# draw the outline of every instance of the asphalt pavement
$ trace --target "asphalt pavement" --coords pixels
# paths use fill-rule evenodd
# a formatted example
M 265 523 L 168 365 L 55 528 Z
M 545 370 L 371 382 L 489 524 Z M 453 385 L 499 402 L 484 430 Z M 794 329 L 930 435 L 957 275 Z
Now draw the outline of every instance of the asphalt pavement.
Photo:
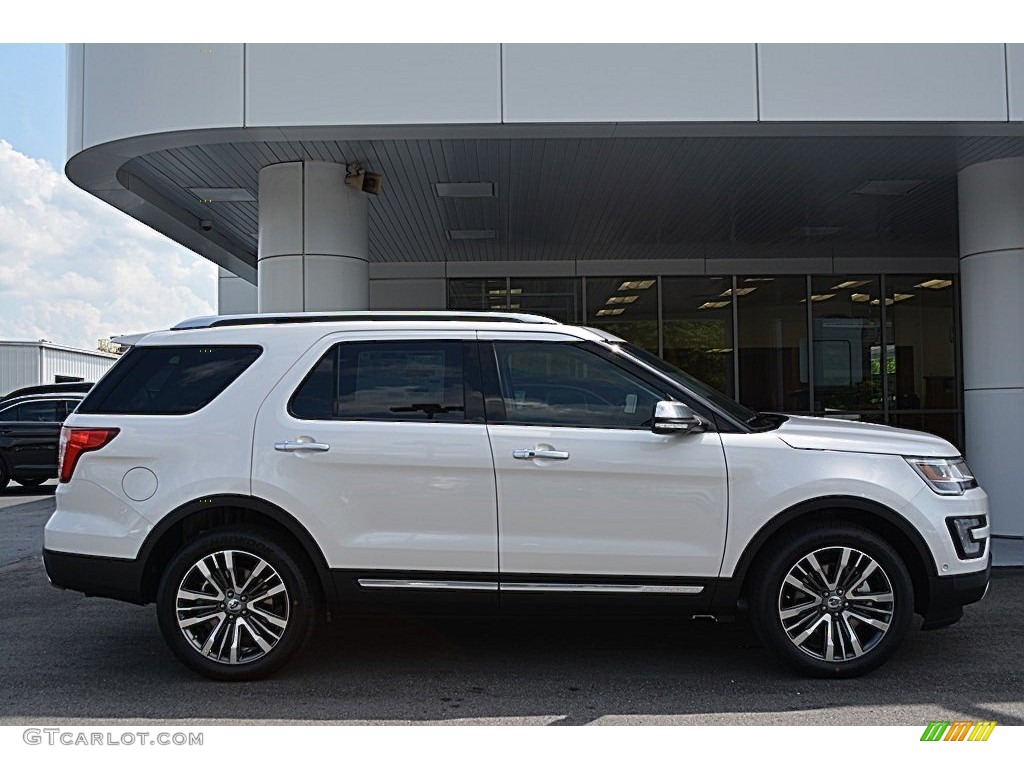
M 158 631 L 154 610 L 57 590 L 48 585 L 39 558 L 42 526 L 53 507 L 53 498 L 21 497 L 13 486 L 0 501 L 0 724 L 175 723 L 202 724 L 368 723 L 535 724 L 801 724 L 922 725 L 933 719 L 997 720 L 1000 724 L 1024 725 L 1024 655 L 1020 650 L 1024 602 L 1024 569 L 997 572 L 987 600 L 968 608 L 963 622 L 935 633 L 913 631 L 896 657 L 875 673 L 857 680 L 827 681 L 799 678 L 778 666 L 742 623 L 727 625 L 685 621 L 425 621 L 404 616 L 352 621 L 339 616 L 318 631 L 305 653 L 268 681 L 240 684 L 214 683 L 189 672 L 170 654 Z

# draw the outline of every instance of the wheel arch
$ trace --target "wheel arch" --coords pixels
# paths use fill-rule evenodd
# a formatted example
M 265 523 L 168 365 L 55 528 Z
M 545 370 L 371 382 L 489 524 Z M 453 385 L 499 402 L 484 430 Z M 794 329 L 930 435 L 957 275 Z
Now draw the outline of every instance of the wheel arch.
M 204 532 L 231 525 L 244 524 L 254 525 L 275 531 L 307 558 L 317 574 L 319 591 L 328 602 L 335 599 L 335 590 L 328 565 L 321 549 L 312 536 L 299 521 L 278 506 L 257 497 L 238 495 L 217 495 L 193 500 L 180 506 L 163 518 L 149 534 L 140 549 L 137 559 L 142 565 L 141 592 L 142 602 L 153 602 L 161 573 L 174 554 L 185 544 Z
M 716 591 L 715 600 L 716 606 L 743 606 L 749 590 L 748 576 L 755 571 L 758 564 L 771 550 L 771 543 L 822 520 L 843 521 L 859 525 L 879 535 L 895 548 L 909 571 L 914 588 L 915 612 L 922 613 L 929 603 L 929 579 L 937 575 L 935 562 L 922 536 L 905 517 L 883 504 L 859 497 L 829 496 L 801 502 L 783 511 L 764 524 L 748 543 L 738 560 L 732 576 L 722 580 L 722 588 Z

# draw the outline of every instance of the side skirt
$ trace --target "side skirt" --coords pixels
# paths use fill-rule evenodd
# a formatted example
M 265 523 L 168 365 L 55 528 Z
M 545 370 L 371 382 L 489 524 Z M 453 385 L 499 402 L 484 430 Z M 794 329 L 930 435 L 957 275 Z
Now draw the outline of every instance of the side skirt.
M 423 614 L 457 614 L 467 612 L 500 614 L 520 614 L 580 611 L 589 616 L 600 613 L 706 613 L 714 592 L 715 580 L 674 577 L 561 574 L 502 574 L 422 571 L 365 571 L 334 569 L 331 573 L 342 609 L 372 611 L 387 610 Z

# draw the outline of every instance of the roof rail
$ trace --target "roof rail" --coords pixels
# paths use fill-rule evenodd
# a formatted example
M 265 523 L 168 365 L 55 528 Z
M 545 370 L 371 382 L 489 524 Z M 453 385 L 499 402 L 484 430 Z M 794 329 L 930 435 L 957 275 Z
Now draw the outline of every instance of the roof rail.
M 557 320 L 538 315 L 519 313 L 452 311 L 341 311 L 329 312 L 277 313 L 232 315 L 205 316 L 188 319 L 173 326 L 170 330 L 183 330 L 246 325 L 310 323 L 317 322 L 358 322 L 381 321 L 399 322 L 432 321 L 503 322 L 537 324 L 559 324 Z

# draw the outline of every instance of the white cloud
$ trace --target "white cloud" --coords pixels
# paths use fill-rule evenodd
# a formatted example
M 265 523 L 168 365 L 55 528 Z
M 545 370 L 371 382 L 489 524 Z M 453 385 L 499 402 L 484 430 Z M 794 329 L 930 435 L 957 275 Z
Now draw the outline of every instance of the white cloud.
M 0 139 L 0 339 L 45 339 L 84 348 L 95 348 L 98 339 L 112 335 L 165 328 L 187 317 L 216 313 L 216 266 L 75 187 L 46 161 L 28 158 Z

